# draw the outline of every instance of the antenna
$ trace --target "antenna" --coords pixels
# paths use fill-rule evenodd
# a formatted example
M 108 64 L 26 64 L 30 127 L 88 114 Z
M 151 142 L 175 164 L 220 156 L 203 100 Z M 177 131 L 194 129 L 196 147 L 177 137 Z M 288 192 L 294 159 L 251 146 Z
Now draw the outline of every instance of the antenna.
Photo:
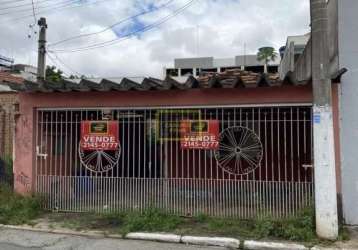
M 199 50 L 200 36 L 200 32 L 199 34 L 200 30 L 200 26 L 198 25 L 196 25 L 196 54 L 198 58 L 199 56 Z
M 246 66 L 246 43 L 244 43 L 244 63 L 243 70 L 245 70 Z

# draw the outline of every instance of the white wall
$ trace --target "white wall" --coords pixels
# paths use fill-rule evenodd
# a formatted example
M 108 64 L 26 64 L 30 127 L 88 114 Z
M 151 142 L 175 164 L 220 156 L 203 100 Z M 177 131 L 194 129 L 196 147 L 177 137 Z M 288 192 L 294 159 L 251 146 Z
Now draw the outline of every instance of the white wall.
M 342 179 L 343 211 L 346 224 L 358 225 L 358 23 L 357 19 L 358 9 L 358 0 L 338 0 L 339 26 L 338 30 L 339 46 L 339 60 L 340 68 L 345 67 L 349 70 L 342 78 L 341 115 L 341 140 L 342 162 Z

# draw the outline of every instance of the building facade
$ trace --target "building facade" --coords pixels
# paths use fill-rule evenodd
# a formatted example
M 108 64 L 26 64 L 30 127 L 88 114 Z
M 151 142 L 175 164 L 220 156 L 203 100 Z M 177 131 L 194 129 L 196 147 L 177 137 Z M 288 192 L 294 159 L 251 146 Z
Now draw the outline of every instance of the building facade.
M 17 121 L 14 174 L 16 191 L 22 193 L 35 191 L 47 197 L 46 208 L 64 211 L 102 211 L 143 210 L 154 206 L 179 215 L 206 215 L 242 218 L 254 218 L 263 214 L 279 218 L 297 215 L 301 209 L 312 204 L 314 190 L 312 160 L 312 91 L 308 81 L 300 85 L 280 80 L 277 74 L 261 74 L 239 70 L 228 70 L 221 73 L 206 73 L 197 78 L 190 76 L 181 82 L 169 77 L 164 80 L 149 78 L 83 79 L 78 82 L 65 81 L 60 83 L 42 82 L 25 82 L 24 86 L 10 85 L 19 92 L 20 115 Z M 334 110 L 336 129 L 338 125 L 337 93 L 339 84 L 334 84 L 332 90 L 335 95 Z
M 257 60 L 257 55 L 242 55 L 231 58 L 219 58 L 209 57 L 187 58 L 178 58 L 174 60 L 174 68 L 164 68 L 163 76 L 178 77 L 192 75 L 195 77 L 199 76 L 200 73 L 209 72 L 216 72 L 218 73 L 226 71 L 228 69 L 239 69 L 257 73 L 264 73 L 264 63 Z M 274 61 L 269 63 L 268 68 L 268 72 L 273 73 L 278 72 L 278 66 L 280 62 L 279 57 Z

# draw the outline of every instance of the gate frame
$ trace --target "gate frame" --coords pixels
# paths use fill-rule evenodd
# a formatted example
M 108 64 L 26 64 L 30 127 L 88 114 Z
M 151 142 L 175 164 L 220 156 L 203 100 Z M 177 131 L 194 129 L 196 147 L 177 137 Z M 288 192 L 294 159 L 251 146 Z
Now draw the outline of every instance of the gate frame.
M 145 106 L 146 109 L 165 108 L 192 108 L 203 107 L 207 108 L 214 107 L 254 107 L 307 105 L 311 105 L 312 101 L 312 91 L 310 85 L 300 86 L 289 86 L 265 88 L 225 89 L 204 89 L 153 91 L 97 92 L 87 92 L 85 96 L 80 92 L 63 92 L 33 93 L 19 92 L 20 106 L 20 114 L 17 118 L 16 124 L 14 174 L 15 181 L 14 182 L 15 190 L 19 193 L 26 193 L 33 192 L 35 187 L 36 173 L 36 132 L 37 110 L 45 109 L 50 110 L 65 110 L 82 108 L 87 110 L 91 108 L 98 109 L 114 108 L 119 109 L 140 109 Z M 333 101 L 335 133 L 335 137 L 339 138 L 338 94 L 339 89 L 337 84 L 333 84 Z M 340 172 L 339 140 L 336 140 L 335 146 L 336 152 L 336 166 L 337 172 Z M 337 185 L 338 193 L 340 193 L 340 173 L 337 175 Z M 28 184 L 24 185 L 24 183 L 15 180 L 25 178 Z

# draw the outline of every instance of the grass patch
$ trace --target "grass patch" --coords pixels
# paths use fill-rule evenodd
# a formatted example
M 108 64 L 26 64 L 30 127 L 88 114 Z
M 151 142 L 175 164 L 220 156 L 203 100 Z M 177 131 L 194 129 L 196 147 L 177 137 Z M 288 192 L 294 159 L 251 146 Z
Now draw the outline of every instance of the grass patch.
M 178 226 L 184 222 L 183 218 L 174 215 L 170 215 L 160 210 L 156 209 L 147 209 L 143 214 L 136 212 L 123 213 L 116 215 L 110 215 L 106 218 L 112 218 L 112 220 L 117 221 L 120 226 L 119 229 L 120 233 L 125 234 L 131 232 L 141 231 L 148 232 L 171 232 L 175 230 Z
M 212 218 L 202 215 L 195 217 L 186 223 L 184 227 L 179 228 L 176 232 L 187 234 L 196 234 L 218 236 L 228 236 L 246 239 L 262 239 L 266 238 L 275 239 L 280 239 L 305 242 L 311 242 L 317 239 L 315 234 L 314 217 L 313 209 L 304 209 L 297 217 L 284 219 L 274 219 L 270 217 L 263 217 L 258 219 L 246 220 Z
M 214 218 L 203 215 L 188 218 L 169 214 L 157 209 L 151 209 L 147 210 L 143 213 L 135 212 L 125 212 L 113 214 L 97 214 L 93 213 L 85 214 L 50 214 L 49 218 L 51 222 L 64 227 L 79 230 L 99 230 L 111 233 L 119 233 L 124 235 L 130 232 L 161 232 L 174 233 L 184 235 L 207 236 L 214 236 L 233 237 L 241 239 L 254 239 L 285 240 L 302 242 L 309 246 L 321 243 L 328 245 L 332 243 L 318 239 L 315 232 L 315 227 L 314 210 L 310 208 L 302 210 L 295 218 L 275 219 L 268 217 L 263 217 L 259 219 L 247 220 L 242 220 L 223 218 Z M 342 230 L 339 240 L 347 240 L 349 237 L 346 230 Z
M 127 212 L 108 214 L 97 214 L 93 213 L 79 214 L 50 214 L 49 217 L 50 222 L 58 224 L 62 227 L 78 230 L 105 230 L 111 232 L 119 233 L 124 235 L 130 232 L 140 231 L 145 232 L 173 232 L 182 223 L 184 223 L 184 219 L 178 216 L 168 214 L 157 209 L 149 209 L 142 213 L 136 212 Z
M 22 224 L 31 224 L 31 221 L 36 218 L 41 214 L 41 202 L 40 198 L 33 196 L 22 196 L 14 193 L 10 187 L 6 185 L 0 185 L 0 223 L 3 224 L 19 225 Z

